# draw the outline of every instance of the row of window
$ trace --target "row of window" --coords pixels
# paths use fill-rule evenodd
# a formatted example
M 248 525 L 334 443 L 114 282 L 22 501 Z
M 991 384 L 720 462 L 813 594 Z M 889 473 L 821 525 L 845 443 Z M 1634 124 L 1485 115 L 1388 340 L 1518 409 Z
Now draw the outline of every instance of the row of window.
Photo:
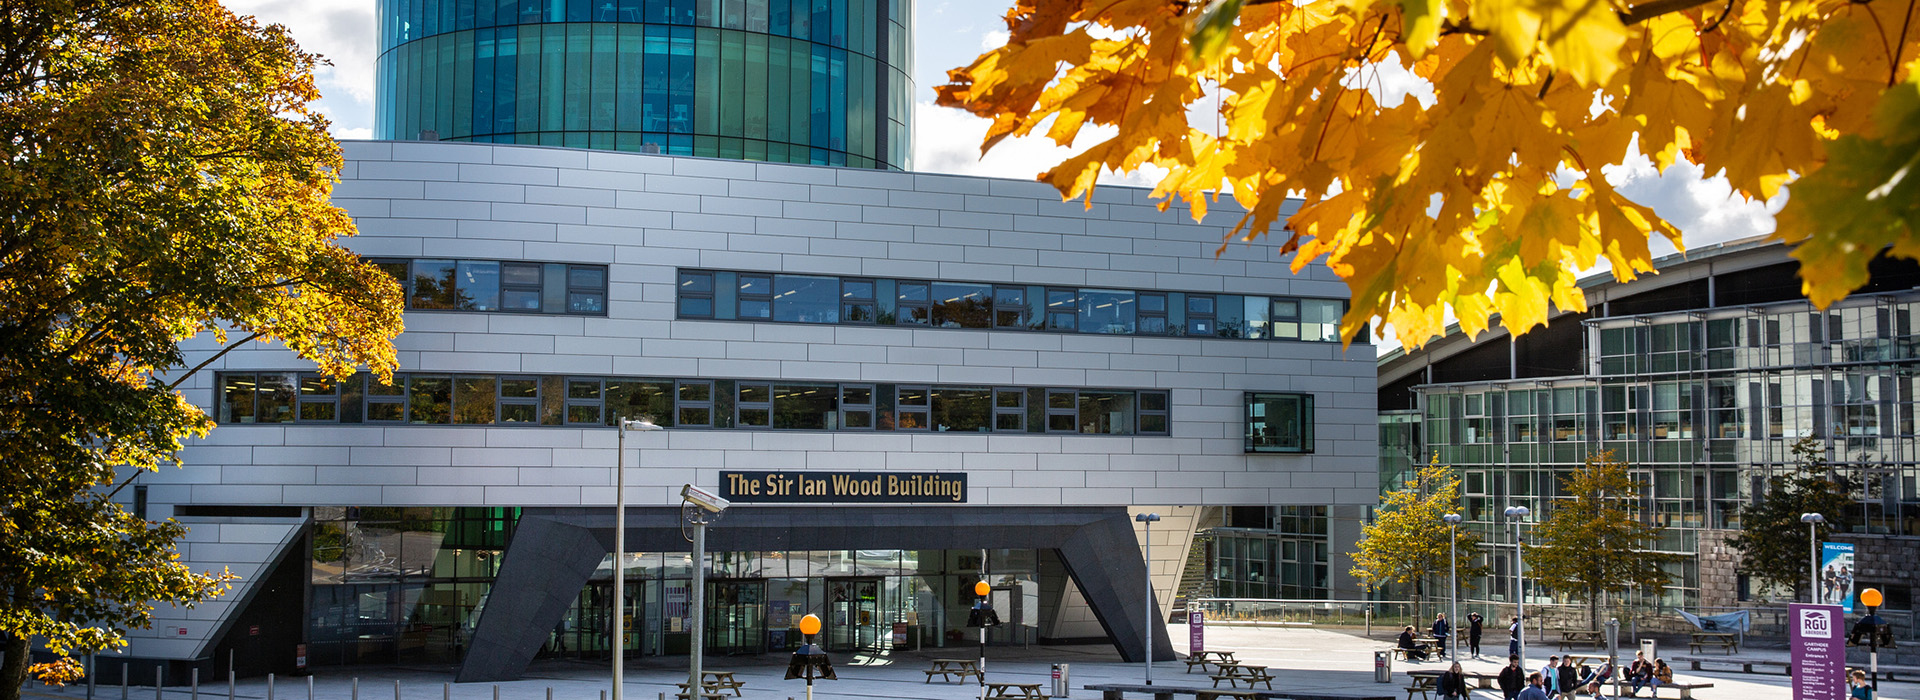
M 399 281 L 403 288 L 409 309 L 560 314 L 602 315 L 606 313 L 608 280 L 607 266 L 582 264 L 436 259 L 376 259 L 370 260 Z
M 381 21 L 380 52 L 410 41 L 451 32 L 482 28 L 549 23 L 607 22 L 695 26 L 746 31 L 815 42 L 878 56 L 880 43 L 876 21 L 881 2 L 887 2 L 890 23 L 906 23 L 909 3 L 902 0 L 379 0 L 377 11 Z
M 220 424 L 279 423 L 401 423 L 425 425 L 612 425 L 620 418 L 648 417 L 666 427 L 792 430 L 855 430 L 1133 435 L 1163 435 L 1169 432 L 1169 400 L 1165 391 L 734 380 L 694 380 L 458 374 L 397 374 L 391 386 L 360 374 L 341 382 L 319 374 L 286 372 L 221 373 L 216 419 Z
M 635 149 L 694 155 L 695 141 L 669 135 L 705 135 L 812 148 L 868 160 L 890 160 L 890 153 L 881 153 L 882 110 L 906 109 L 897 99 L 880 104 L 883 91 L 912 91 L 904 71 L 882 67 L 875 59 L 820 44 L 765 35 L 678 26 L 626 24 L 550 24 L 475 30 L 435 36 L 382 54 L 376 78 L 382 98 L 375 129 L 384 138 L 413 138 L 429 130 L 438 138 L 482 140 L 528 132 L 611 132 L 631 135 Z M 789 148 L 779 159 L 766 152 L 760 160 L 808 162 L 810 151 L 795 153 Z
M 1013 285 L 969 282 L 928 281 L 682 269 L 678 279 L 678 314 L 680 318 L 766 321 L 825 324 L 867 324 L 1167 336 L 1182 336 L 1339 342 L 1339 321 L 1345 310 L 1344 300 L 1262 296 Z

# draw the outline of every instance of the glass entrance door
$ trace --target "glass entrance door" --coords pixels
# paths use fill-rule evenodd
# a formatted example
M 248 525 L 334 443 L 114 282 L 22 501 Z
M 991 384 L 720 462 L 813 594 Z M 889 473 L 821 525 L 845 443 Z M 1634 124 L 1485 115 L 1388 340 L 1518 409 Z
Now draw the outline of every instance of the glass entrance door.
M 881 595 L 882 586 L 880 578 L 864 579 L 829 579 L 827 646 L 829 651 L 848 652 L 883 650 L 883 643 L 887 640 Z
M 706 647 L 709 654 L 757 654 L 765 652 L 766 632 L 765 580 L 725 580 L 710 582 L 708 588 Z

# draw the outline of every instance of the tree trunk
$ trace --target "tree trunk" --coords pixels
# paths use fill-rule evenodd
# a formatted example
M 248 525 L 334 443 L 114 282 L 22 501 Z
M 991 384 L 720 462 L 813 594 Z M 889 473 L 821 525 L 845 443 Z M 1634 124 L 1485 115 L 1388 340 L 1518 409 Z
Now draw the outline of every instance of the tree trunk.
M 31 650 L 28 640 L 10 635 L 4 635 L 4 645 L 0 647 L 0 653 L 4 653 L 4 661 L 0 665 L 0 700 L 19 700 L 21 687 L 26 683 Z

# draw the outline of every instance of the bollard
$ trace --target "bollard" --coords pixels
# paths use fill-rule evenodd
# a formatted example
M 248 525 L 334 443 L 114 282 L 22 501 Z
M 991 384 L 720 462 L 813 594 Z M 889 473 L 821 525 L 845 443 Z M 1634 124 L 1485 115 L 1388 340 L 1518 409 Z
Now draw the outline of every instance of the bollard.
M 164 675 L 165 677 L 164 665 L 160 664 L 156 664 L 156 673 L 155 700 L 162 700 L 162 694 L 164 686 Z
M 394 679 L 394 696 L 395 700 L 401 700 L 401 684 L 399 679 Z
M 227 700 L 235 700 L 236 682 L 235 672 L 230 669 L 227 675 L 228 685 L 228 691 Z
M 275 673 L 267 673 L 266 700 L 274 700 L 275 690 Z
M 500 700 L 500 688 L 498 684 L 494 684 L 492 687 L 493 693 L 493 700 Z
M 95 691 L 97 667 L 97 659 L 95 653 L 90 651 L 87 658 L 87 700 L 93 700 Z
M 199 669 L 196 667 L 191 670 L 191 675 L 190 696 L 191 700 L 198 700 Z
M 451 700 L 450 683 L 443 682 L 443 700 Z
M 546 688 L 546 700 L 553 700 L 553 690 L 551 686 Z
M 121 669 L 122 671 L 122 682 L 121 686 L 122 690 L 121 696 L 121 700 L 128 700 L 128 686 L 129 664 L 123 662 Z
M 358 700 L 358 678 L 354 676 L 351 680 L 351 692 L 350 696 L 351 700 Z
M 306 677 L 307 693 L 307 700 L 314 700 L 314 678 L 311 674 Z

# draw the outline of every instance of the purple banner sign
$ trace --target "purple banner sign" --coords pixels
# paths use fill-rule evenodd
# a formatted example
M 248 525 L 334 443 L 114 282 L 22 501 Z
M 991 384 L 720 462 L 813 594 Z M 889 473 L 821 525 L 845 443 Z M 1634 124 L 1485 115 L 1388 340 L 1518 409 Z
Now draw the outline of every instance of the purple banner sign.
M 1844 621 L 1842 608 L 1837 605 L 1796 604 L 1790 604 L 1790 644 L 1793 669 L 1793 700 L 1845 700 L 1848 695 L 1845 685 L 1845 670 Z
M 1204 613 L 1199 610 L 1189 610 L 1188 615 L 1188 625 L 1190 637 L 1190 648 L 1189 655 L 1196 655 L 1204 650 Z

